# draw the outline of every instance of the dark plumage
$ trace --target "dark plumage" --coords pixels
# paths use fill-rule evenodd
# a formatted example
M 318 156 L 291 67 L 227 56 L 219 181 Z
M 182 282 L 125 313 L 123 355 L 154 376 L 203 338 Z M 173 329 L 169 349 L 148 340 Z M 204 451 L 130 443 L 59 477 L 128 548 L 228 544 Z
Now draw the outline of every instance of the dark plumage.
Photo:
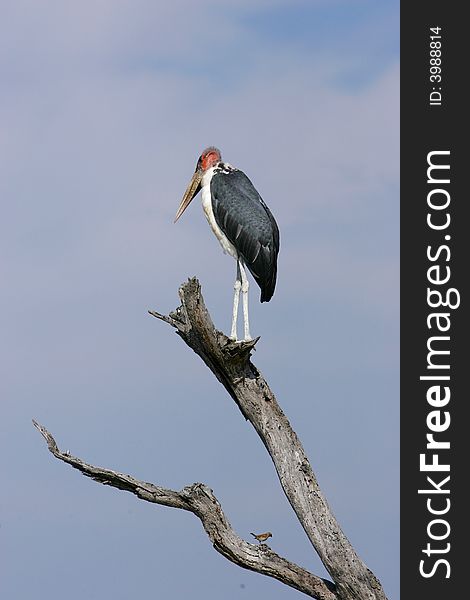
M 244 332 L 243 342 L 252 340 L 249 327 L 248 300 L 249 281 L 246 271 L 247 266 L 261 290 L 260 302 L 268 302 L 273 296 L 276 284 L 277 270 L 277 258 L 279 250 L 279 232 L 275 219 L 247 176 L 241 171 L 222 161 L 221 152 L 212 146 L 204 150 L 198 160 L 195 171 L 179 205 L 175 218 L 175 222 L 179 219 L 194 197 L 201 191 L 203 210 L 211 228 L 225 252 L 234 258 L 237 264 L 237 273 L 234 285 L 234 295 L 230 338 L 238 342 L 237 323 L 240 291 L 242 295 Z
M 217 224 L 233 245 L 250 271 L 261 290 L 260 302 L 268 302 L 272 297 L 275 289 L 277 272 L 277 258 L 279 250 L 279 231 L 275 219 L 248 177 L 241 170 L 230 168 L 222 168 L 220 170 L 216 168 L 210 184 L 212 199 L 212 206 Z

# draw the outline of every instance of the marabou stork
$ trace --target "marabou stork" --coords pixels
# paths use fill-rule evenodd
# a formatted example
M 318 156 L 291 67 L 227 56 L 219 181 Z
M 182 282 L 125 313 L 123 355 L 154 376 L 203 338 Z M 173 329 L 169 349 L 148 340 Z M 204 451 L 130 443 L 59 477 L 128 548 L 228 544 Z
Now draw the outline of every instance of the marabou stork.
M 231 333 L 230 338 L 237 341 L 237 319 L 240 289 L 242 293 L 244 324 L 244 341 L 251 340 L 248 311 L 248 294 L 249 284 L 245 268 L 248 268 L 261 290 L 260 302 L 268 302 L 272 297 L 275 289 L 277 270 L 277 259 L 279 248 L 279 231 L 275 219 L 248 177 L 241 171 L 222 161 L 220 150 L 214 147 L 209 147 L 203 151 L 198 160 L 195 172 L 185 192 L 175 217 L 176 223 L 197 193 L 202 189 L 202 206 L 210 226 L 225 252 L 229 254 L 237 261 L 237 273 L 235 282 Z

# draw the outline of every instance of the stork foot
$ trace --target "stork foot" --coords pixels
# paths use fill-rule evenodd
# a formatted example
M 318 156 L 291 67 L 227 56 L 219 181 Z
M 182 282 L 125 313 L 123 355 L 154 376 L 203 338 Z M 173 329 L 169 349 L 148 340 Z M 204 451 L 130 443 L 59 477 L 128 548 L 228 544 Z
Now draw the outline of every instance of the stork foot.
M 254 341 L 252 340 L 254 339 L 250 336 L 246 337 L 243 339 L 237 339 L 237 336 L 233 336 L 231 335 L 227 337 L 231 340 L 229 341 L 231 341 L 238 344 L 241 344 Z

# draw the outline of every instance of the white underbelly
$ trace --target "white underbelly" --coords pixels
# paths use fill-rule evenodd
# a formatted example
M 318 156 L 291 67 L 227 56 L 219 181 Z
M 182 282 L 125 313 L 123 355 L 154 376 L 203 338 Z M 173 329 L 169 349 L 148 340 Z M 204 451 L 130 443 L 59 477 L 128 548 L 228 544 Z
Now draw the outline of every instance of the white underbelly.
M 206 177 L 207 172 L 202 179 L 202 205 L 204 213 L 212 230 L 219 241 L 224 252 L 229 254 L 236 259 L 238 258 L 238 254 L 235 248 L 222 231 L 216 222 L 212 207 L 212 202 L 210 188 L 210 177 Z

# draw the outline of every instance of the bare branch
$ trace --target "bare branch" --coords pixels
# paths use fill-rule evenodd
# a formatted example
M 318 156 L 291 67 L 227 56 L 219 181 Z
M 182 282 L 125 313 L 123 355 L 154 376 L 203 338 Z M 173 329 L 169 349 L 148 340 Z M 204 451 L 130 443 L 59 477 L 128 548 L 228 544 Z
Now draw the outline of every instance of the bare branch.
M 215 549 L 232 562 L 242 567 L 274 578 L 313 598 L 320 600 L 338 600 L 334 584 L 310 573 L 304 569 L 273 552 L 266 544 L 251 544 L 240 538 L 233 530 L 212 490 L 202 483 L 195 483 L 184 488 L 179 492 L 138 480 L 128 475 L 88 464 L 66 452 L 60 451 L 53 437 L 46 428 L 33 420 L 33 424 L 45 438 L 50 452 L 58 459 L 67 463 L 87 476 L 100 483 L 133 493 L 142 500 L 191 512 L 199 518 Z
M 232 397 L 245 417 L 252 424 L 273 460 L 281 485 L 291 505 L 311 542 L 336 585 L 336 593 L 341 600 L 387 600 L 379 581 L 360 559 L 338 524 L 321 491 L 304 449 L 264 378 L 250 360 L 250 355 L 258 339 L 249 342 L 235 343 L 215 328 L 205 306 L 198 280 L 194 277 L 181 286 L 179 291 L 181 305 L 167 317 L 151 311 L 152 315 L 170 324 L 190 348 L 199 355 Z

